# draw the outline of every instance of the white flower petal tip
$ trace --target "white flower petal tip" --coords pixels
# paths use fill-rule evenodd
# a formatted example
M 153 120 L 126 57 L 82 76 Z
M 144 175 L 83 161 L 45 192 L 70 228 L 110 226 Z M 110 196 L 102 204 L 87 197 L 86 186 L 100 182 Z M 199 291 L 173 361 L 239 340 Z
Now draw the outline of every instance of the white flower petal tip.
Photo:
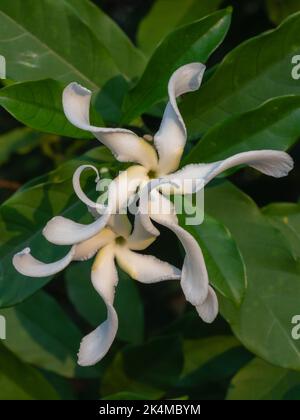
M 212 323 L 216 318 L 218 314 L 219 308 L 217 296 L 215 292 L 212 287 L 209 286 L 207 297 L 205 301 L 200 305 L 196 306 L 196 309 L 199 315 L 205 323 Z
M 273 151 L 271 150 L 263 152 L 267 155 L 265 160 L 262 159 L 261 162 L 254 162 L 254 164 L 251 164 L 252 167 L 267 175 L 277 178 L 283 177 L 287 176 L 294 166 L 294 162 L 290 155 L 284 152 L 278 151 Z
M 203 63 L 198 62 L 194 62 L 182 66 L 175 71 L 171 77 L 169 83 L 168 89 L 170 98 L 175 94 L 176 97 L 186 93 L 198 90 L 201 84 L 202 80 L 206 67 Z
M 13 258 L 13 265 L 17 271 L 23 275 L 31 277 L 47 277 L 56 274 L 61 271 L 69 265 L 73 258 L 75 250 L 72 248 L 68 254 L 62 259 L 52 263 L 44 263 L 34 258 L 31 254 L 30 248 L 25 248 L 24 250 L 16 254 Z
M 109 350 L 115 338 L 117 332 L 118 326 L 118 320 L 116 312 L 112 305 L 107 304 L 107 308 L 108 312 L 108 319 L 93 331 L 82 339 L 78 355 L 78 365 L 85 367 L 94 365 L 103 359 Z
M 43 234 L 46 239 L 50 242 L 59 245 L 72 245 L 86 240 L 90 238 L 101 231 L 105 226 L 108 221 L 110 215 L 108 213 L 98 218 L 95 222 L 88 225 L 83 225 L 61 216 L 57 216 L 51 219 L 47 224 L 43 230 Z
M 78 83 L 76 82 L 72 82 L 65 88 L 64 92 L 72 92 L 77 95 L 82 96 L 89 96 L 93 93 L 90 90 L 84 87 Z

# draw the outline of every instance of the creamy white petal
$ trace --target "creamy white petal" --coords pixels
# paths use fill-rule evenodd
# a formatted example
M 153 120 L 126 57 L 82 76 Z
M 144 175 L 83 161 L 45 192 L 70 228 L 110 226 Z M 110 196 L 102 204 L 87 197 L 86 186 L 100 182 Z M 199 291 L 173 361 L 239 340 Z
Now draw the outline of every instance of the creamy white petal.
M 91 97 L 91 92 L 83 87 L 76 83 L 71 83 L 64 89 L 63 96 L 63 104 L 64 112 L 68 120 L 75 126 L 81 129 L 92 132 L 96 138 L 109 148 L 117 159 L 122 162 L 134 162 L 139 163 L 149 169 L 155 170 L 157 166 L 157 157 L 156 152 L 152 146 L 146 141 L 138 136 L 130 130 L 117 128 L 103 128 L 90 125 L 89 113 Z
M 108 223 L 117 236 L 121 236 L 125 238 L 128 238 L 131 232 L 132 227 L 127 215 L 125 214 L 114 214 L 116 215 L 112 215 Z
M 91 169 L 95 171 L 96 175 L 96 177 L 95 182 L 98 183 L 100 179 L 98 171 L 93 165 L 80 165 L 76 170 L 73 175 L 73 180 L 72 178 L 73 186 L 74 190 L 77 196 L 81 201 L 87 205 L 89 209 L 96 209 L 100 212 L 104 212 L 105 211 L 105 207 L 103 204 L 92 201 L 83 191 L 80 184 L 80 177 L 83 171 L 87 169 Z
M 200 305 L 196 306 L 196 309 L 199 315 L 202 319 L 204 321 L 207 323 L 212 323 L 215 319 L 217 317 L 219 308 L 217 296 L 215 292 L 211 286 L 209 286 L 208 293 L 206 300 Z
M 108 228 L 104 228 L 104 229 L 94 236 L 87 240 L 80 243 L 74 247 L 75 251 L 74 252 L 73 260 L 80 260 L 78 261 L 86 260 L 92 258 L 96 254 L 98 250 L 107 245 L 113 242 L 116 237 L 116 235 L 112 230 Z
M 107 224 L 112 214 L 113 214 L 127 206 L 127 202 L 134 193 L 140 184 L 145 178 L 147 170 L 141 166 L 135 165 L 130 167 L 111 182 L 108 189 L 108 201 L 105 212 L 97 219 L 93 223 L 86 225 L 81 224 L 61 216 L 57 216 L 49 221 L 43 231 L 43 234 L 49 242 L 60 245 L 66 245 L 75 244 L 87 240 L 101 231 Z M 96 208 L 98 203 L 94 203 Z
M 118 317 L 113 305 L 115 290 L 118 280 L 117 272 L 114 261 L 114 249 L 113 245 L 108 245 L 99 251 L 93 266 L 91 276 L 93 285 L 105 302 L 107 309 L 107 319 L 99 326 L 82 340 L 78 355 L 78 364 L 82 366 L 90 366 L 95 364 L 101 360 L 106 354 L 110 348 L 115 338 L 118 327 Z
M 127 241 L 128 247 L 132 250 L 143 250 L 147 248 L 149 246 L 155 241 L 156 237 L 149 233 L 144 227 L 141 221 L 141 216 L 142 215 L 138 214 L 135 216 L 134 223 L 134 228 L 132 232 Z
M 181 67 L 174 72 L 169 81 L 168 87 L 169 101 L 165 110 L 160 128 L 154 138 L 155 145 L 158 151 L 159 157 L 159 167 L 158 171 L 160 175 L 172 172 L 178 168 L 186 141 L 186 128 L 183 120 L 177 105 L 176 98 L 185 93 L 197 90 L 200 86 L 205 69 L 204 65 L 200 63 L 191 63 Z
M 70 245 L 79 243 L 84 241 L 92 237 L 98 233 L 106 226 L 108 221 L 110 217 L 110 213 L 106 213 L 90 224 L 86 225 L 75 222 L 62 216 L 57 216 L 50 220 L 45 227 L 43 231 L 44 237 L 50 242 L 59 245 Z
M 159 214 L 162 218 L 165 214 L 169 221 L 171 216 L 174 223 L 178 222 L 177 221 L 177 217 L 175 213 L 174 207 L 170 201 L 156 190 L 162 187 L 171 183 L 171 181 L 162 178 L 160 179 L 156 179 L 149 182 L 143 187 L 139 193 L 140 200 L 138 212 L 136 216 L 146 231 L 153 236 L 159 236 L 159 231 L 153 224 L 150 217 L 151 214 Z M 175 185 L 175 189 L 179 186 Z
M 205 164 L 193 164 L 187 165 L 180 170 L 176 172 L 169 177 L 172 180 L 197 180 L 195 179 L 203 180 L 205 185 L 215 177 L 221 173 L 233 167 L 246 164 L 267 175 L 272 176 L 277 178 L 286 176 L 293 167 L 293 159 L 286 153 L 281 151 L 267 150 L 260 150 L 256 151 L 244 152 L 232 156 L 222 161 Z
M 170 221 L 167 220 L 167 216 L 161 217 L 157 215 L 150 216 L 158 223 L 163 225 L 173 231 L 174 233 L 180 241 L 186 253 L 182 270 L 181 281 L 181 286 L 187 300 L 195 306 L 202 304 L 206 299 L 208 291 L 208 275 L 203 255 L 201 250 L 197 242 L 192 235 L 170 219 Z
M 20 273 L 26 276 L 35 277 L 45 277 L 53 275 L 58 273 L 68 266 L 72 260 L 75 252 L 74 247 L 73 247 L 66 256 L 59 260 L 55 262 L 51 263 L 44 263 L 40 261 L 33 257 L 30 253 L 31 252 L 30 248 L 26 248 L 22 251 L 13 256 L 13 264 L 16 270 Z
M 116 246 L 116 256 L 119 266 L 134 279 L 144 283 L 154 283 L 169 279 L 180 279 L 181 271 L 170 264 L 150 255 L 139 254 L 130 250 L 125 246 Z

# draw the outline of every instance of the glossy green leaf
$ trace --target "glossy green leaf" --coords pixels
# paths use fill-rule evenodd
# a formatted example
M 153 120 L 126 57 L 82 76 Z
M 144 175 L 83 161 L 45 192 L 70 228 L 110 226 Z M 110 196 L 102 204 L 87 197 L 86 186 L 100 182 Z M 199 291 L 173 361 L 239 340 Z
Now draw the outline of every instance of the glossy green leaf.
M 4 88 L 0 90 L 0 105 L 2 106 L 19 121 L 31 128 L 45 132 L 56 134 L 68 137 L 81 138 L 90 138 L 94 137 L 89 132 L 78 129 L 68 122 L 64 114 L 62 106 L 62 94 L 63 88 L 60 83 L 50 79 L 33 82 L 18 83 Z
M 37 370 L 21 361 L 0 343 L 0 400 L 58 400 L 59 396 L 55 390 Z
M 154 52 L 140 80 L 130 93 L 125 102 L 124 109 L 125 114 L 124 121 L 129 122 L 145 111 L 151 106 L 165 98 L 167 95 L 167 87 L 168 81 L 172 73 L 179 67 L 185 64 L 195 61 L 206 62 L 209 57 L 212 53 L 220 44 L 223 40 L 229 28 L 231 17 L 231 9 L 220 11 L 193 23 L 184 26 L 175 30 L 167 36 Z
M 24 188 L 15 194 L 0 207 L 0 228 L 1 232 L 0 243 L 0 307 L 11 306 L 22 301 L 46 284 L 51 278 L 32 279 L 18 274 L 12 265 L 13 255 L 27 247 L 31 248 L 34 255 L 45 262 L 50 262 L 60 258 L 67 252 L 67 247 L 60 247 L 49 244 L 42 236 L 42 230 L 49 219 L 56 215 L 63 215 L 79 222 L 91 221 L 86 208 L 75 196 L 72 185 L 72 176 L 76 168 L 80 165 L 86 163 L 94 164 L 98 167 L 110 167 L 110 163 L 105 148 L 97 148 L 86 154 L 63 165 L 59 168 L 36 182 L 32 181 L 30 187 Z M 85 192 L 92 197 L 95 192 L 94 177 Z M 94 174 L 89 173 L 89 178 Z
M 5 56 L 7 64 L 7 77 L 17 81 L 26 81 L 47 78 L 52 78 L 65 84 L 69 82 L 76 81 L 91 89 L 103 86 L 109 79 L 119 73 L 118 69 L 106 47 L 82 21 L 66 1 L 40 0 L 29 0 L 25 2 L 21 0 L 2 0 L 0 6 L 0 53 Z
M 245 297 L 240 308 L 235 307 L 230 301 L 220 297 L 221 305 L 221 313 L 230 324 L 236 336 L 249 350 L 273 364 L 283 367 L 300 370 L 300 342 L 293 339 L 291 333 L 293 325 L 292 318 L 299 313 L 300 285 L 300 269 L 299 264 L 294 258 L 291 250 L 281 232 L 272 226 L 260 211 L 252 200 L 231 184 L 226 182 L 206 189 L 206 211 L 219 220 L 228 228 L 240 249 L 246 266 L 248 282 Z
M 237 304 L 241 304 L 244 295 L 247 282 L 246 279 L 246 273 L 244 263 L 240 252 L 236 244 L 229 231 L 220 223 L 207 215 L 204 219 L 203 223 L 199 225 L 189 225 L 184 223 L 185 217 L 180 217 L 181 224 L 197 241 L 203 253 L 208 271 L 210 283 L 222 294 Z M 188 204 L 185 201 L 185 206 Z
M 183 347 L 185 363 L 181 378 L 176 387 L 187 391 L 196 388 L 205 387 L 208 382 L 219 382 L 230 377 L 239 370 L 242 366 L 248 362 L 251 356 L 246 350 L 242 348 L 240 343 L 233 336 L 215 336 L 213 337 L 195 340 L 185 340 Z
M 44 135 L 40 133 L 24 127 L 25 128 L 17 128 L 0 135 L 0 165 L 6 162 L 10 159 L 11 155 L 15 153 L 22 154 L 26 154 L 37 146 L 43 142 Z
M 203 137 L 192 149 L 185 159 L 183 164 L 190 163 L 196 163 L 222 160 L 236 153 L 259 149 L 264 149 L 287 150 L 297 141 L 300 136 L 300 96 L 286 96 L 273 99 L 253 110 L 229 118 L 210 129 Z
M 190 138 L 198 139 L 200 135 L 215 124 L 219 123 L 234 114 L 240 114 L 257 107 L 267 100 L 275 97 L 296 94 L 300 94 L 300 83 L 292 78 L 292 57 L 300 51 L 300 35 L 299 31 L 300 19 L 300 12 L 287 19 L 279 28 L 248 40 L 229 53 L 206 84 L 198 91 L 187 96 L 182 102 L 181 110 Z
M 117 336 L 120 340 L 133 343 L 137 343 L 141 342 L 143 338 L 144 320 L 143 306 L 135 281 L 119 269 L 119 282 L 116 291 L 115 301 L 114 305 L 118 314 L 119 324 Z M 106 307 L 99 295 L 92 286 L 90 279 L 91 267 L 91 263 L 85 262 L 71 265 L 66 272 L 66 278 L 68 295 L 79 314 L 93 326 L 96 327 L 106 319 L 107 315 Z
M 41 291 L 23 303 L 15 307 L 1 310 L 1 315 L 5 316 L 7 328 L 7 338 L 3 344 L 19 357 L 23 361 L 66 377 L 83 376 L 83 377 L 98 376 L 98 371 L 94 368 L 82 368 L 77 365 L 77 355 L 80 343 L 83 335 L 73 323 L 55 300 L 44 292 Z
M 270 17 L 271 21 L 275 23 L 276 25 L 280 23 L 291 14 L 300 11 L 300 1 L 298 0 L 266 0 L 266 5 L 269 17 Z
M 138 44 L 143 51 L 148 55 L 152 53 L 161 40 L 177 27 L 187 24 L 200 19 L 216 10 L 222 2 L 221 0 L 184 0 L 156 0 L 148 14 L 141 23 L 138 32 Z
M 125 347 L 121 352 L 117 354 L 113 362 L 105 372 L 101 385 L 101 391 L 103 395 L 107 395 L 122 392 L 128 392 L 143 395 L 149 399 L 157 399 L 161 398 L 166 390 L 174 386 L 179 378 L 183 365 L 183 357 L 181 345 L 181 341 L 175 336 L 169 336 L 165 337 L 157 337 L 142 345 Z
M 288 241 L 295 258 L 300 258 L 300 205 L 292 203 L 274 203 L 269 205 L 262 209 L 263 213 L 277 229 L 279 229 Z
M 101 43 L 105 46 L 111 55 L 121 72 L 131 79 L 140 75 L 143 70 L 146 63 L 146 60 L 141 51 L 136 48 L 128 37 L 114 21 L 98 7 L 89 0 L 62 0 L 69 5 L 80 20 L 86 24 L 98 40 Z
M 257 358 L 252 361 L 240 370 L 232 380 L 227 397 L 228 400 L 283 400 L 286 393 L 296 385 L 300 385 L 300 374 L 296 372 L 271 365 L 262 360 Z

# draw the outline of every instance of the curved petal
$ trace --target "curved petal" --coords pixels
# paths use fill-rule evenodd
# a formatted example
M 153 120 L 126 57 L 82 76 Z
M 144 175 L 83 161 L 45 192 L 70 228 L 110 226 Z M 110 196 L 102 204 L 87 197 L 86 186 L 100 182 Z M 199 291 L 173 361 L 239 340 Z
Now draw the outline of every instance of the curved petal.
M 174 207 L 170 200 L 165 197 L 156 190 L 161 187 L 171 183 L 171 181 L 161 178 L 149 182 L 143 187 L 139 193 L 140 199 L 138 211 L 136 218 L 139 218 L 139 222 L 150 235 L 155 236 L 159 236 L 159 231 L 153 224 L 151 220 L 150 216 L 156 214 L 162 217 L 167 216 L 168 222 L 171 217 L 173 222 L 177 224 L 177 217 L 175 213 Z M 173 188 L 179 188 L 176 184 Z
M 139 254 L 130 250 L 125 246 L 116 246 L 116 255 L 117 261 L 121 268 L 126 272 L 134 279 L 144 283 L 154 283 L 170 279 L 180 279 L 181 274 L 180 270 L 170 264 L 150 255 Z
M 182 270 L 181 281 L 181 286 L 187 300 L 195 306 L 198 306 L 204 303 L 208 293 L 208 275 L 203 255 L 201 250 L 197 242 L 194 237 L 177 224 L 170 220 L 169 222 L 167 216 L 161 217 L 158 215 L 151 215 L 152 218 L 158 223 L 163 225 L 173 231 L 182 244 L 186 254 Z
M 217 317 L 219 308 L 217 296 L 215 292 L 211 286 L 209 286 L 208 293 L 206 300 L 200 305 L 196 306 L 196 309 L 199 315 L 205 323 L 212 323 L 215 319 Z
M 143 250 L 147 248 L 149 246 L 155 241 L 156 237 L 151 234 L 146 230 L 145 229 L 141 221 L 141 215 L 137 214 L 134 221 L 134 228 L 132 232 L 127 241 L 128 247 L 132 250 Z
M 176 102 L 176 98 L 185 93 L 197 90 L 200 86 L 205 69 L 204 65 L 200 63 L 191 63 L 181 67 L 174 72 L 169 81 L 168 87 L 169 101 L 165 110 L 159 131 L 155 135 L 154 140 L 159 156 L 159 163 L 158 170 L 160 175 L 169 173 L 177 169 L 179 165 L 186 141 L 186 128 L 180 113 Z
M 82 242 L 90 238 L 100 232 L 107 224 L 112 214 L 113 214 L 127 206 L 127 203 L 140 184 L 145 178 L 147 170 L 141 166 L 135 165 L 130 167 L 111 182 L 108 189 L 108 202 L 104 214 L 102 215 L 91 224 L 85 225 L 76 222 L 61 216 L 57 216 L 49 221 L 43 231 L 43 234 L 49 242 L 60 245 L 70 245 Z M 90 202 L 90 209 L 93 204 L 96 209 L 98 203 Z
M 121 236 L 125 238 L 128 238 L 131 232 L 132 227 L 127 215 L 125 214 L 114 214 L 116 215 L 112 215 L 108 223 L 117 236 Z
M 43 234 L 46 239 L 50 242 L 59 245 L 70 245 L 79 243 L 84 241 L 92 237 L 101 231 L 106 225 L 110 217 L 110 213 L 106 213 L 90 224 L 86 225 L 81 224 L 73 221 L 62 216 L 57 216 L 51 219 L 47 224 L 43 230 Z
M 50 263 L 44 263 L 40 261 L 33 257 L 30 253 L 31 252 L 30 248 L 26 248 L 22 251 L 13 256 L 13 264 L 16 270 L 20 273 L 26 276 L 35 277 L 45 277 L 53 275 L 58 273 L 68 266 L 72 260 L 74 255 L 75 251 L 74 247 L 72 247 L 68 254 L 64 257 L 56 262 Z
M 140 164 L 149 169 L 155 170 L 157 167 L 157 156 L 153 147 L 146 141 L 139 137 L 130 130 L 117 128 L 103 128 L 90 125 L 89 116 L 89 112 L 91 97 L 91 92 L 83 87 L 76 83 L 71 83 L 64 89 L 63 96 L 63 106 L 66 117 L 73 125 L 81 129 L 92 132 L 96 138 L 109 148 L 117 159 L 122 162 L 135 162 Z
M 112 230 L 108 228 L 104 228 L 104 229 L 94 236 L 87 240 L 80 243 L 74 247 L 75 251 L 74 252 L 73 260 L 80 261 L 86 260 L 92 258 L 96 254 L 98 250 L 107 245 L 113 242 L 116 237 L 116 235 Z
M 118 279 L 117 271 L 114 262 L 114 250 L 113 245 L 108 245 L 99 251 L 93 266 L 91 276 L 93 285 L 105 302 L 107 309 L 107 319 L 91 333 L 84 337 L 81 342 L 78 357 L 78 364 L 82 366 L 90 366 L 95 364 L 98 362 L 105 356 L 112 344 L 116 335 L 118 327 L 118 319 L 117 314 L 113 306 L 114 294 Z
M 293 159 L 286 153 L 281 151 L 267 150 L 261 150 L 257 151 L 253 151 L 240 153 L 221 161 L 205 164 L 193 164 L 187 165 L 180 170 L 176 172 L 169 177 L 172 180 L 197 180 L 195 179 L 203 180 L 205 185 L 215 177 L 224 171 L 235 166 L 246 164 L 267 175 L 272 176 L 277 178 L 286 176 L 293 167 Z

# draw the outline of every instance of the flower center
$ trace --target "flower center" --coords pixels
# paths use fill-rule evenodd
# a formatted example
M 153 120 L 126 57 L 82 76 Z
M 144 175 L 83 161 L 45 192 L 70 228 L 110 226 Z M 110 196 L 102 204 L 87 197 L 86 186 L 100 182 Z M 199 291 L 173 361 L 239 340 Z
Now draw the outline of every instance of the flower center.
M 115 239 L 116 244 L 120 245 L 124 245 L 126 243 L 126 239 L 124 237 L 120 236 Z
M 154 179 L 158 178 L 158 176 L 156 172 L 157 171 L 151 170 L 150 170 L 147 175 L 149 178 L 150 179 Z

